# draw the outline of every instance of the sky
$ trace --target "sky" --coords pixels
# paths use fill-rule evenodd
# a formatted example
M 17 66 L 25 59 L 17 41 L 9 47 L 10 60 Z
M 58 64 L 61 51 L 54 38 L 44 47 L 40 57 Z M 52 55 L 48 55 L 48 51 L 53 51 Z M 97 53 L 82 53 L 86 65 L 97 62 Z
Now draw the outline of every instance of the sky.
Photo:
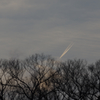
M 84 59 L 91 63 L 92 61 L 92 63 L 100 59 L 100 0 L 0 0 L 0 58 L 13 58 L 11 57 L 23 58 L 33 54 L 38 53 L 40 54 L 43 53 L 46 55 L 50 55 L 55 58 L 59 58 L 68 45 L 73 42 L 74 44 L 70 50 L 61 58 L 61 60 L 74 59 Z

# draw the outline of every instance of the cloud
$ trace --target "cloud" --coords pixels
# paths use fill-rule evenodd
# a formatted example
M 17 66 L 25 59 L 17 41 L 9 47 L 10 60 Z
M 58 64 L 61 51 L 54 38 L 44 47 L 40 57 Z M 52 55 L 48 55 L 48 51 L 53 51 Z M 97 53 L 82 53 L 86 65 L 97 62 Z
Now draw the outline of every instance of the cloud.
M 25 53 L 26 55 L 30 55 L 35 53 L 39 53 L 43 52 L 47 54 L 50 54 L 56 57 L 59 57 L 67 46 L 71 43 L 69 42 L 75 42 L 75 44 L 73 47 L 62 59 L 71 58 L 87 58 L 88 61 L 92 61 L 98 58 L 99 60 L 99 49 L 100 51 L 99 45 L 100 39 L 99 41 L 100 35 L 99 35 L 100 30 L 99 25 L 100 27 L 100 6 L 99 8 L 100 1 L 88 0 L 81 1 L 79 0 L 50 0 L 51 1 L 44 0 L 40 1 L 34 0 L 0 0 L 0 46 L 1 50 L 0 52 L 1 58 L 9 56 L 9 51 L 18 50 Z M 92 57 L 93 54 L 93 59 Z

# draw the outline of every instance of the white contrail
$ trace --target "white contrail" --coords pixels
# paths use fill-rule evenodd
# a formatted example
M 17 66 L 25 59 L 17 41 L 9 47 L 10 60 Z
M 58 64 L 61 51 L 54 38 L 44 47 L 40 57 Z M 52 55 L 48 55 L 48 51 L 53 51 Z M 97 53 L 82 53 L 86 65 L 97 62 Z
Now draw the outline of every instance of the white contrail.
M 66 54 L 73 45 L 75 43 L 71 43 L 65 50 L 61 56 L 58 58 L 60 59 Z
M 69 48 L 75 43 L 72 43 L 68 46 L 63 53 L 67 51 L 66 50 L 68 50 L 68 48 Z

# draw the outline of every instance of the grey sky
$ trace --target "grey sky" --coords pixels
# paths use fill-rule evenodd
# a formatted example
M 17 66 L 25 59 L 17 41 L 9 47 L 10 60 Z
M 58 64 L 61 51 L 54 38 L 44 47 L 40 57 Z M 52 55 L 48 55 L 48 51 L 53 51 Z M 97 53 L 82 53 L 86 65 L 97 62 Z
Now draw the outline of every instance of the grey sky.
M 58 58 L 63 52 L 70 43 L 72 42 L 76 43 L 74 45 L 62 59 L 62 60 L 78 58 L 83 59 L 85 59 L 90 62 L 94 62 L 99 59 L 100 59 L 100 1 L 98 0 L 0 0 L 0 58 L 9 58 L 16 55 L 22 57 L 24 57 L 32 54 L 39 53 L 49 54 L 56 58 Z

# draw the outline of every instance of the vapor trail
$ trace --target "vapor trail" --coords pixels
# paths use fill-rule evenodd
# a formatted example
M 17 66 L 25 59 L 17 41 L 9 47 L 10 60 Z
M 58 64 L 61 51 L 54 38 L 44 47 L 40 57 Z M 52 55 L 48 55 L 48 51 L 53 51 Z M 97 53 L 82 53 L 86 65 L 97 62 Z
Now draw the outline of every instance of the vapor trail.
M 73 45 L 75 43 L 71 43 L 65 50 L 61 56 L 58 58 L 60 59 L 68 52 Z

